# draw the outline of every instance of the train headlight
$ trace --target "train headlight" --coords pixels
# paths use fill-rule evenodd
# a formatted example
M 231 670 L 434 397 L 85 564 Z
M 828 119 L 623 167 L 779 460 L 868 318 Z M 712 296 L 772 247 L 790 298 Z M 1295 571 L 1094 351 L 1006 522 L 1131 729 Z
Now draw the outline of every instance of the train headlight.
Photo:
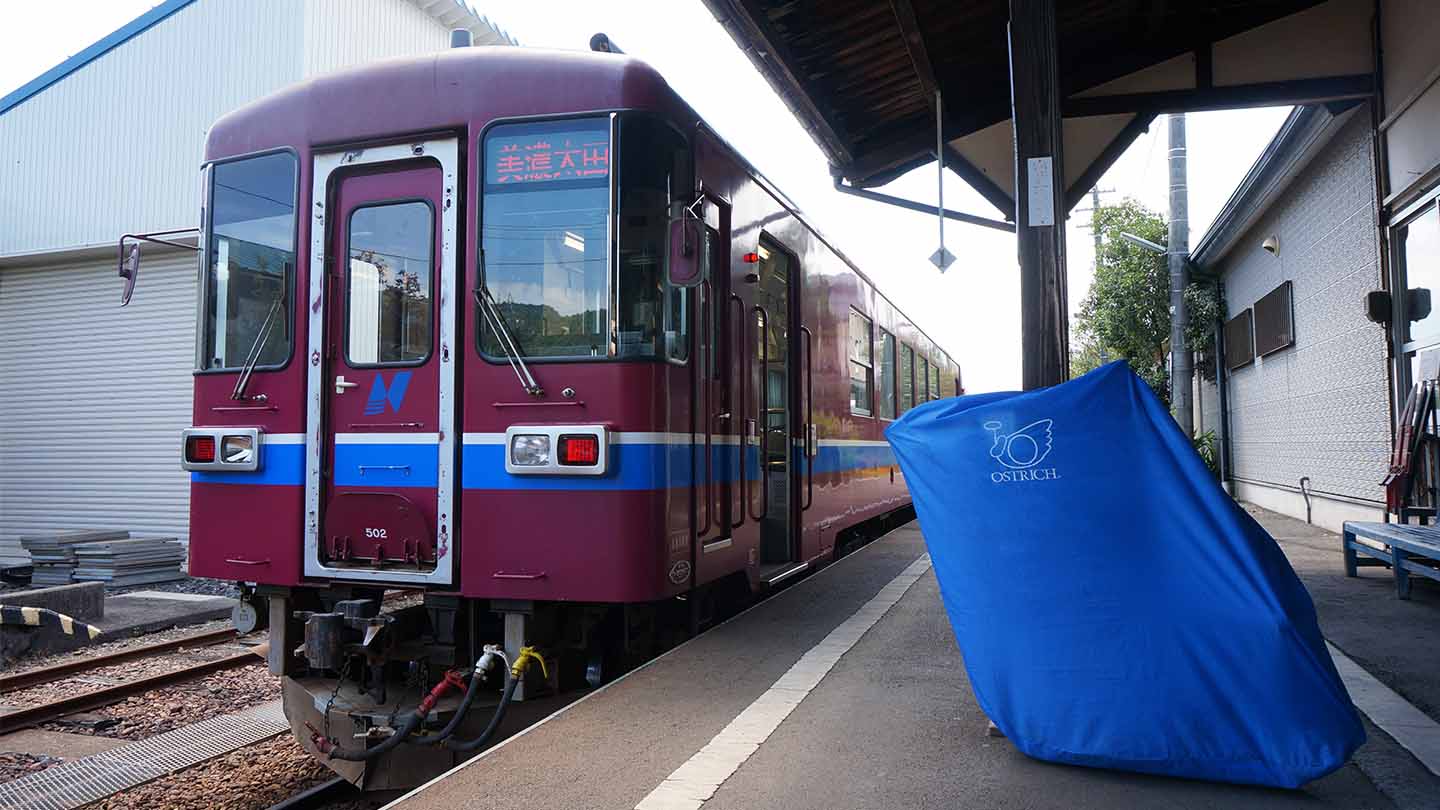
M 550 455 L 551 445 L 550 436 L 535 434 L 518 434 L 512 436 L 510 442 L 510 463 L 515 466 L 524 467 L 542 467 L 550 465 Z
M 247 435 L 225 435 L 221 442 L 221 458 L 225 464 L 245 464 L 251 461 L 254 456 L 254 437 Z
M 222 427 L 218 428 L 187 428 L 182 433 L 182 469 L 207 472 L 253 472 L 259 470 L 263 430 L 257 428 Z
M 507 428 L 505 444 L 505 466 L 508 473 L 518 475 L 601 476 L 608 473 L 610 430 L 606 425 L 517 425 Z

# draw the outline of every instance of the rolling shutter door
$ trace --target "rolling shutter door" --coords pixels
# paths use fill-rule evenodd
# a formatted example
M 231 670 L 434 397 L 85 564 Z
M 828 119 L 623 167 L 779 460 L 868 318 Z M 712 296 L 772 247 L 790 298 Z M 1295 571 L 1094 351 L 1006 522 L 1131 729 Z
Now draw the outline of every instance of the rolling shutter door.
M 119 307 L 120 284 L 112 256 L 63 264 L 0 270 L 0 537 L 66 527 L 118 528 L 142 535 L 188 536 L 189 475 L 179 467 L 180 431 L 191 424 L 196 274 L 194 255 L 188 252 L 151 253 L 146 256 L 132 304 Z

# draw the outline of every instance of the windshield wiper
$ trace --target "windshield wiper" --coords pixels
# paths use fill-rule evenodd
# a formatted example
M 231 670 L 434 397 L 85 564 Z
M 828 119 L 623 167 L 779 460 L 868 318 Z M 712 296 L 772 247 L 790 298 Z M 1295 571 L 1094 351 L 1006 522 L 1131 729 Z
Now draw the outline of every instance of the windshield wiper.
M 498 344 L 527 394 L 534 397 L 542 397 L 544 393 L 524 362 L 521 351 L 505 325 L 503 316 L 489 290 L 485 271 L 484 250 L 479 251 L 480 267 L 480 277 L 475 292 L 477 306 L 496 335 Z
M 249 352 L 231 395 L 231 400 L 242 400 L 246 398 L 244 393 L 261 353 L 275 319 L 275 315 L 280 309 L 284 296 L 282 291 L 275 299 Z M 263 393 L 254 398 L 260 402 L 266 397 Z

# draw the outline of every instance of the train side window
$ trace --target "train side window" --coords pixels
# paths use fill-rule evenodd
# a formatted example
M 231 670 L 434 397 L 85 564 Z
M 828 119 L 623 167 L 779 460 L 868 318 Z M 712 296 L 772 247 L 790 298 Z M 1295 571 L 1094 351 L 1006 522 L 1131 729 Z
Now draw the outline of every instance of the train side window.
M 870 319 L 852 309 L 849 322 L 850 338 L 849 360 L 850 374 L 851 412 L 858 415 L 872 416 L 873 361 L 872 356 L 872 335 Z
M 668 298 L 664 317 L 663 330 L 666 358 L 672 362 L 683 364 L 689 360 L 689 348 L 690 332 L 688 300 L 690 291 L 686 288 L 673 286 L 667 284 L 668 290 Z
M 878 390 L 878 416 L 885 419 L 896 419 L 895 360 L 895 338 L 890 332 L 880 329 L 880 336 L 876 383 Z
M 900 396 L 899 413 L 903 414 L 915 406 L 914 371 L 914 352 L 910 346 L 902 343 L 900 348 L 899 391 Z
M 434 344 L 431 288 L 433 240 L 433 214 L 429 204 L 420 200 L 361 207 L 352 212 L 348 228 L 347 311 L 347 358 L 352 365 L 417 364 L 427 359 Z

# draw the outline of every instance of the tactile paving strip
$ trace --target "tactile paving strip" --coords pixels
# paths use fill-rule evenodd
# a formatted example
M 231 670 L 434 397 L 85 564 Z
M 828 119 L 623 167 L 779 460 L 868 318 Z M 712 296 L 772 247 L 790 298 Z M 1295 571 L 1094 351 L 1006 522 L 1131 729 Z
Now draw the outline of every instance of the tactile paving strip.
M 289 727 L 278 699 L 235 714 L 222 715 L 99 754 L 66 762 L 35 774 L 0 785 L 0 810 L 70 810 L 120 791 L 288 731 Z

